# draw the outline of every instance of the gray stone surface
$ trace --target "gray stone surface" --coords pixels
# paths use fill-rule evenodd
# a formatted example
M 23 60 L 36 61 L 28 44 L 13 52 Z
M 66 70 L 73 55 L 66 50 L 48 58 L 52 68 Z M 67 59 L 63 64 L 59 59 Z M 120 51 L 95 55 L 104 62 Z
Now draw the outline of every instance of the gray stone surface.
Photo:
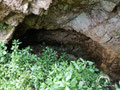
M 116 3 L 112 2 L 109 0 L 100 0 L 101 5 L 105 10 L 109 12 L 113 11 L 114 7 L 115 9 Z

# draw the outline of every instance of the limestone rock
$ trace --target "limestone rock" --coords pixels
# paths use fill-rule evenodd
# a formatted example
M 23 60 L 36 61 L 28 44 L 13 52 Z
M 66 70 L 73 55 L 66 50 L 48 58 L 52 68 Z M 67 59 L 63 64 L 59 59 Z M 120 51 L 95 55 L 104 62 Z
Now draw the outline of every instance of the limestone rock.
M 100 2 L 102 6 L 105 10 L 109 12 L 113 11 L 113 10 L 115 7 L 117 5 L 109 0 L 100 0 Z
M 3 40 L 1 41 L 5 43 L 12 39 L 13 34 L 15 30 L 15 27 L 13 26 L 9 26 L 5 29 L 7 30 L 0 30 L 0 39 Z
M 41 11 L 40 11 L 43 7 L 46 11 L 49 7 L 49 6 L 52 2 L 52 0 L 36 0 L 35 2 L 34 0 L 32 4 L 31 2 L 31 12 L 37 15 L 39 15 Z
M 19 23 L 22 22 L 25 16 L 22 14 L 16 14 L 12 16 L 7 18 L 5 21 L 6 24 L 14 26 L 18 26 Z
M 70 24 L 71 27 L 73 27 L 73 29 L 79 32 L 81 29 L 81 33 L 82 31 L 83 33 L 87 31 L 90 24 L 91 23 L 89 17 L 85 14 L 87 13 L 82 12 L 84 13 L 82 13 L 70 23 L 67 24 Z
M 118 14 L 120 17 L 120 6 L 117 7 Z
M 47 10 L 49 7 L 49 6 L 52 2 L 52 0 L 0 0 L 1 4 L 0 2 L 0 22 L 4 24 L 4 23 L 8 25 L 9 26 L 17 27 L 24 19 L 25 17 L 26 16 L 33 13 L 34 14 L 40 15 L 38 14 L 40 14 L 42 9 L 43 9 Z M 1 37 L 0 35 L 0 40 L 1 40 L 5 41 L 6 40 L 10 40 L 9 39 L 5 39 L 6 38 L 10 38 L 14 30 L 11 30 L 11 32 L 8 32 L 7 30 L 4 32 L 9 33 L 11 34 L 7 35 L 4 35 L 4 33 Z M 3 36 L 4 38 L 5 40 L 4 40 L 3 40 Z

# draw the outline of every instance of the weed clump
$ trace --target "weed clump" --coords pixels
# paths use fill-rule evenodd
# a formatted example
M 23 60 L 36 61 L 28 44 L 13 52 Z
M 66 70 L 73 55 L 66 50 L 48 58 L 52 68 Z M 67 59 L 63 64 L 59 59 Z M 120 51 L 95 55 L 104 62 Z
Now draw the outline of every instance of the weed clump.
M 71 59 L 64 54 L 64 53 L 60 56 L 57 55 L 57 52 L 47 47 L 45 48 L 41 54 L 37 55 L 29 53 L 30 50 L 32 50 L 28 47 L 24 49 L 19 50 L 19 45 L 20 43 L 18 41 L 14 40 L 13 43 L 13 45 L 10 52 L 7 51 L 7 47 L 2 43 L 0 43 L 0 90 L 89 90 L 98 90 L 102 89 L 103 90 L 105 89 L 106 90 L 105 86 L 109 83 L 109 79 L 108 78 L 100 79 L 100 77 L 104 74 L 100 73 L 96 73 L 97 70 L 93 62 L 89 61 L 86 61 L 82 59 L 81 58 L 75 61 L 71 61 Z

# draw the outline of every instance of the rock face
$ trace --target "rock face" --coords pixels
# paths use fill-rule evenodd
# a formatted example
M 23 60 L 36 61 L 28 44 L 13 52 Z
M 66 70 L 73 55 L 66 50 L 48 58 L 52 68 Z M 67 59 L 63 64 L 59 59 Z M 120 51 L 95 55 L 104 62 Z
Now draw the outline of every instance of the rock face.
M 9 30 L 1 30 L 1 34 L 0 39 L 4 41 L 8 41 L 11 40 L 7 38 L 11 38 L 11 37 L 15 29 L 15 27 L 17 27 L 24 19 L 27 15 L 31 14 L 40 15 L 42 13 L 42 9 L 43 9 L 47 10 L 49 7 L 49 6 L 52 2 L 52 0 L 0 0 L 0 25 L 3 26 L 4 27 L 7 23 L 8 28 L 10 25 L 10 27 L 14 27 Z M 3 32 L 5 34 L 2 34 Z M 0 28 L 3 29 L 2 27 Z
M 74 30 L 81 33 L 90 38 L 95 42 L 97 42 L 100 46 L 104 48 L 105 49 L 100 50 L 101 54 L 103 58 L 102 61 L 101 68 L 112 77 L 116 77 L 116 79 L 120 79 L 119 74 L 120 76 L 120 68 L 119 70 L 120 64 L 120 14 L 120 0 L 59 0 L 54 0 L 56 1 L 48 0 L 0 0 L 0 28 L 1 30 L 0 35 L 0 39 L 5 42 L 10 40 L 11 39 L 14 32 L 16 30 L 19 32 L 18 36 L 19 36 L 26 32 L 27 30 L 32 28 L 39 29 L 43 28 L 48 30 L 51 29 L 55 29 L 53 30 L 60 28 L 67 30 Z

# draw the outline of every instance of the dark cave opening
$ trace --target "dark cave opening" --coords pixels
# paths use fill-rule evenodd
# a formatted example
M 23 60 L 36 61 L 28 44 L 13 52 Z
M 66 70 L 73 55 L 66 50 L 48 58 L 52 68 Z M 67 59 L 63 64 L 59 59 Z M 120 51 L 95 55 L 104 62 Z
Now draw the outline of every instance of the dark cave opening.
M 104 68 L 104 67 L 102 68 L 101 66 L 105 61 L 108 57 L 109 60 L 109 55 L 106 54 L 105 49 L 96 42 L 94 41 L 90 38 L 84 35 L 79 32 L 77 32 L 73 30 L 69 30 L 59 29 L 53 30 L 39 29 L 41 30 L 35 29 L 29 29 L 31 30 L 27 30 L 23 35 L 19 34 L 19 31 L 16 30 L 11 41 L 10 41 L 8 46 L 11 47 L 12 43 L 12 42 L 14 39 L 18 40 L 23 43 L 20 45 L 20 49 L 24 48 L 28 46 L 30 46 L 33 50 L 33 52 L 31 53 L 38 54 L 39 54 L 41 50 L 47 46 L 48 46 L 54 50 L 58 52 L 62 53 L 66 52 L 68 56 L 72 57 L 73 59 L 74 60 L 79 58 L 83 58 L 85 60 L 93 61 L 97 67 L 98 68 L 106 74 L 109 75 L 109 72 L 104 71 Z M 116 78 L 114 81 L 114 78 L 111 78 L 111 81 L 116 82 Z M 109 70 L 109 67 L 105 68 L 106 69 L 108 68 Z
M 53 30 L 39 29 L 41 30 L 33 29 L 29 29 L 31 30 L 27 30 L 24 34 L 20 35 L 19 33 L 20 32 L 16 30 L 11 41 L 8 43 L 13 43 L 11 42 L 15 39 L 18 40 L 23 43 L 20 46 L 20 48 L 23 48 L 29 46 L 32 48 L 35 53 L 39 53 L 39 50 L 42 49 L 42 45 L 43 47 L 48 46 L 49 46 L 53 49 L 59 52 L 65 52 L 69 54 L 71 56 L 73 56 L 77 58 L 82 58 L 86 60 L 94 61 L 97 65 L 98 69 L 99 68 L 102 62 L 102 59 L 101 52 L 100 52 L 103 48 L 98 44 L 88 37 L 87 37 L 84 35 L 80 33 L 73 30 L 69 30 L 59 29 Z M 9 44 L 9 48 L 11 45 L 12 44 Z

